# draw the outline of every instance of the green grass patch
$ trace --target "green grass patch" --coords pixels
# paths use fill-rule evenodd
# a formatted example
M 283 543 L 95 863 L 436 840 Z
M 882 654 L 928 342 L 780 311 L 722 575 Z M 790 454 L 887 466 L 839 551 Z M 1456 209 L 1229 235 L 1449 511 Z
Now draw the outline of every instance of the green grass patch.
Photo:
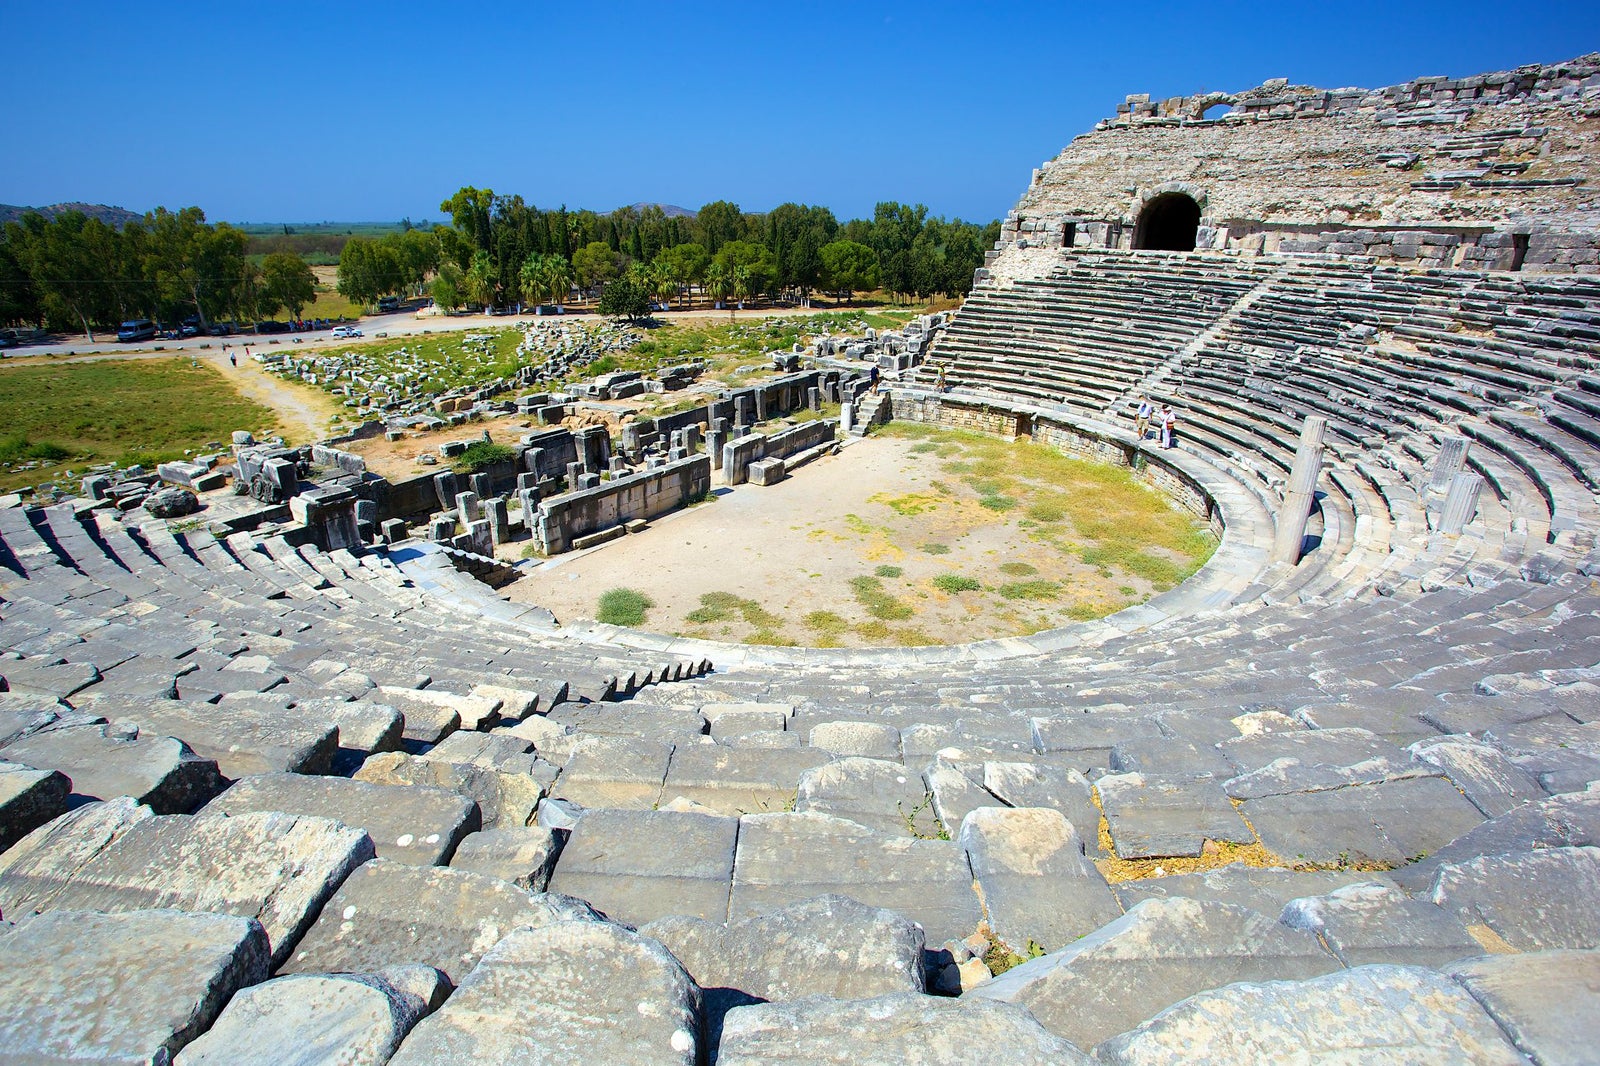
M 849 627 L 848 622 L 842 617 L 834 612 L 825 610 L 819 610 L 808 613 L 803 620 L 805 627 L 820 634 L 836 636 L 846 631 Z
M 776 629 L 782 627 L 782 619 L 764 608 L 758 601 L 743 598 L 724 591 L 715 591 L 700 595 L 700 607 L 686 614 L 685 621 L 698 624 L 707 624 L 732 620 L 737 615 L 750 625 L 759 629 Z
M 969 576 L 950 573 L 939 575 L 933 579 L 932 584 L 942 591 L 953 594 L 970 591 L 976 591 L 982 588 L 981 582 Z
M 888 621 L 899 621 L 911 618 L 914 614 L 914 610 L 885 591 L 879 578 L 872 576 L 862 576 L 850 579 L 849 583 L 858 601 L 875 618 Z
M 911 454 L 923 454 L 935 452 L 939 449 L 938 445 L 932 442 L 925 441 L 912 446 L 910 450 Z
M 920 550 L 927 554 L 934 555 L 943 555 L 950 554 L 951 550 L 949 546 L 945 544 L 936 542 L 931 542 L 921 545 Z
M 935 509 L 939 502 L 936 498 L 925 494 L 912 493 L 899 496 L 891 496 L 881 493 L 868 498 L 869 502 L 883 504 L 902 516 L 913 517 Z
M 1029 576 L 1037 573 L 1037 568 L 1030 564 L 1023 562 L 1008 562 L 1000 565 L 999 569 L 1004 573 L 1011 576 Z
M 998 512 L 1008 511 L 1017 507 L 1017 501 L 1012 497 L 996 494 L 989 494 L 981 497 L 979 501 L 980 505 L 987 509 Z
M 599 622 L 622 626 L 637 626 L 644 623 L 648 610 L 654 606 L 653 601 L 643 593 L 628 588 L 613 588 L 603 593 L 599 598 L 596 618 Z
M 1059 598 L 1062 589 L 1058 582 L 1037 579 L 1031 581 L 1007 583 L 1000 586 L 997 591 L 1004 599 L 1019 600 L 1053 600 Z
M 900 578 L 903 574 L 903 569 L 897 566 L 886 564 L 877 566 L 874 572 L 877 577 L 889 579 Z
M 779 646 L 789 647 L 797 646 L 797 641 L 778 631 L 770 628 L 762 628 L 752 632 L 743 639 L 743 643 L 754 645 Z
M 15 468 L 24 463 L 58 463 L 67 459 L 88 464 L 168 461 L 206 450 L 211 443 L 225 447 L 234 430 L 246 429 L 260 434 L 278 429 L 273 411 L 241 397 L 224 377 L 207 364 L 194 365 L 190 359 L 153 359 L 10 367 L 0 373 L 0 420 L 5 423 L 5 454 L 0 454 L 0 488 L 9 489 L 49 479 L 48 470 Z

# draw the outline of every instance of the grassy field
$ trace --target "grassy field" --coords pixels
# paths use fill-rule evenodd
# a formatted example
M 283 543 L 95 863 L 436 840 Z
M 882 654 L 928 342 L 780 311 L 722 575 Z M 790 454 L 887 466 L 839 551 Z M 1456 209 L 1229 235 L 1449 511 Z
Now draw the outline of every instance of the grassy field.
M 170 460 L 228 443 L 237 428 L 267 433 L 277 427 L 272 411 L 239 396 L 221 375 L 205 364 L 195 366 L 186 357 L 169 359 L 119 360 L 50 366 L 18 366 L 0 372 L 0 490 L 77 477 L 90 465 L 113 461 L 126 465 Z

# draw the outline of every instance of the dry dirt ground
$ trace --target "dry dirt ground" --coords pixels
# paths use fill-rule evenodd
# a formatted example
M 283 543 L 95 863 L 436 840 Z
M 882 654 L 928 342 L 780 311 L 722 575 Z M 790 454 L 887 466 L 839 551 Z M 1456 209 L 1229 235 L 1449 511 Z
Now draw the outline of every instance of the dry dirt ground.
M 977 493 L 941 469 L 940 459 L 905 439 L 873 436 L 798 470 L 777 486 L 722 489 L 716 500 L 658 519 L 645 531 L 587 551 L 563 555 L 534 566 L 526 577 L 503 590 L 514 601 L 541 604 L 562 620 L 594 617 L 601 593 L 619 586 L 644 593 L 653 603 L 642 629 L 722 640 L 855 647 L 956 643 L 1051 628 L 1149 598 L 1150 584 L 1121 573 L 1114 578 L 1032 535 L 1022 509 L 1000 514 L 979 506 Z M 1008 598 L 1000 589 L 1040 581 L 1061 583 L 1059 599 Z M 943 574 L 976 579 L 983 588 L 950 593 L 933 584 Z M 850 582 L 876 578 L 877 615 Z M 521 545 L 506 545 L 513 558 Z

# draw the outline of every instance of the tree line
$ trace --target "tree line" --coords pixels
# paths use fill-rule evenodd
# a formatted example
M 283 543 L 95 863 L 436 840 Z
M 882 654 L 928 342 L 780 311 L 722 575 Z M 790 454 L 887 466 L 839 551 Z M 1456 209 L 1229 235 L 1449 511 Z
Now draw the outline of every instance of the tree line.
M 276 251 L 258 259 L 247 254 L 247 235 L 226 223 L 210 224 L 197 206 L 173 212 L 160 208 L 118 228 L 78 211 L 65 211 L 49 219 L 33 211 L 0 229 L 0 322 L 83 332 L 92 340 L 95 328 L 109 329 L 126 320 L 143 319 L 174 324 L 192 315 L 203 329 L 222 319 L 253 321 L 287 309 L 294 318 L 315 299 L 315 276 L 298 255 Z
M 378 238 L 350 237 L 340 255 L 339 288 L 350 299 L 369 304 L 384 295 L 430 293 L 440 306 L 564 303 L 574 289 L 593 294 L 620 280 L 628 292 L 667 303 L 696 288 L 717 302 L 763 295 L 802 299 L 819 290 L 843 296 L 880 288 L 901 299 L 965 295 L 988 247 L 999 237 L 999 221 L 984 225 L 930 216 L 926 206 L 885 202 L 877 204 L 872 218 L 840 223 L 828 208 L 786 203 L 766 213 L 746 212 L 727 200 L 708 203 L 692 216 L 666 213 L 659 205 L 621 208 L 604 215 L 590 211 L 544 210 L 488 189 L 464 187 L 440 205 L 452 223 Z

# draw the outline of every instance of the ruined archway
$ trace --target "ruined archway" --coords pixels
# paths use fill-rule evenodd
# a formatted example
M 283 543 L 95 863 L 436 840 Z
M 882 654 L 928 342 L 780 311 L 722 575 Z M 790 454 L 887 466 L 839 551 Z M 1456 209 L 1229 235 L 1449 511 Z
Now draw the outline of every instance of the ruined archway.
M 1193 251 L 1196 246 L 1196 239 L 1201 213 L 1200 205 L 1189 195 L 1179 192 L 1167 192 L 1154 197 L 1143 206 L 1136 223 L 1133 248 L 1146 250 Z

